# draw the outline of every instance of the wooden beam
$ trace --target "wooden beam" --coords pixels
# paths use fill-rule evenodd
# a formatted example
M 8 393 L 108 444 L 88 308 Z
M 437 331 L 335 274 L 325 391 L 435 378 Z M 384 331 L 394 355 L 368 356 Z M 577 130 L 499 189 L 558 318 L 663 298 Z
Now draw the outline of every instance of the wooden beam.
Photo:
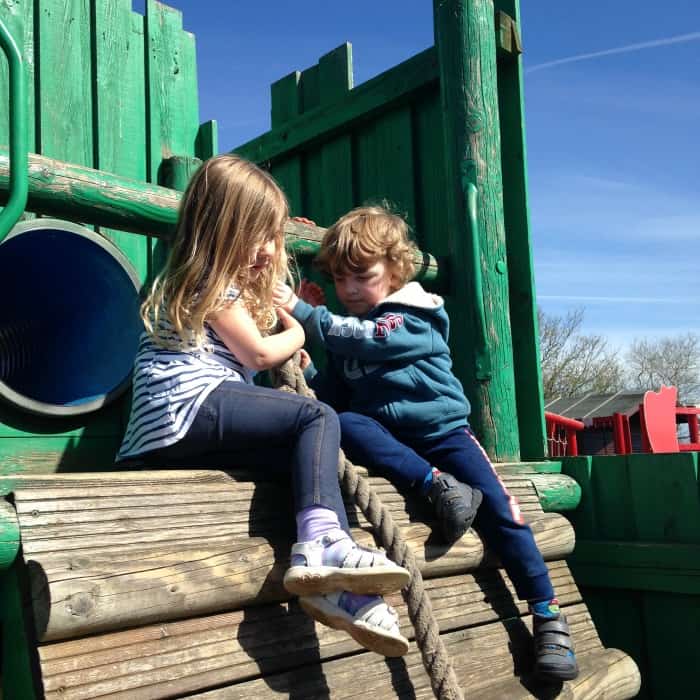
M 452 292 L 457 301 L 452 313 L 453 337 L 469 337 L 462 352 L 455 354 L 454 363 L 472 406 L 472 424 L 484 448 L 495 462 L 518 461 L 520 457 L 512 340 L 509 311 L 509 287 L 503 205 L 494 14 L 493 2 L 489 0 L 433 0 L 435 23 L 435 40 L 439 61 L 441 103 L 444 119 L 444 156 L 447 168 L 448 189 L 445 196 L 448 219 L 447 233 L 453 266 L 461 272 L 450 277 Z
M 568 558 L 579 585 L 599 588 L 616 588 L 696 595 L 700 595 L 700 545 L 696 544 L 581 540 L 577 542 L 574 553 Z
M 23 477 L 15 478 L 15 495 L 25 561 L 33 561 L 32 596 L 38 637 L 46 640 L 67 638 L 102 631 L 288 599 L 281 582 L 291 542 L 288 524 L 294 521 L 287 491 L 277 482 L 251 482 L 244 472 L 233 478 L 221 472 L 163 471 Z M 480 537 L 472 530 L 450 548 L 433 536 L 432 513 L 423 503 L 401 494 L 385 479 L 370 477 L 371 484 L 403 530 L 405 540 L 413 546 L 421 570 L 426 579 L 469 572 L 485 563 L 490 566 L 497 563 L 492 555 L 487 557 Z M 573 549 L 573 529 L 561 515 L 543 513 L 531 482 L 521 475 L 505 476 L 503 481 L 519 502 L 545 560 L 560 559 Z M 368 523 L 354 505 L 348 505 L 348 515 L 356 540 L 371 544 Z
M 176 224 L 181 192 L 168 188 L 139 181 L 105 172 L 44 157 L 37 154 L 29 154 L 29 210 L 81 223 L 94 224 L 154 237 L 169 240 Z M 288 221 L 285 227 L 288 248 L 294 254 L 300 256 L 315 255 L 325 232 L 324 228 Z M 414 258 L 417 272 L 415 279 L 434 284 L 439 289 L 446 285 L 446 265 L 427 253 L 418 250 Z M 7 151 L 0 149 L 0 204 L 5 204 L 9 185 L 9 157 Z M 180 178 L 178 187 L 187 184 Z
M 438 79 L 436 50 L 432 47 L 352 90 L 345 98 L 324 104 L 284 123 L 279 127 L 234 149 L 238 153 L 249 159 L 259 163 L 273 161 L 280 155 L 289 156 L 294 150 L 303 148 L 315 142 L 327 140 L 339 131 L 348 132 L 351 124 L 392 108 L 416 91 L 429 85 Z

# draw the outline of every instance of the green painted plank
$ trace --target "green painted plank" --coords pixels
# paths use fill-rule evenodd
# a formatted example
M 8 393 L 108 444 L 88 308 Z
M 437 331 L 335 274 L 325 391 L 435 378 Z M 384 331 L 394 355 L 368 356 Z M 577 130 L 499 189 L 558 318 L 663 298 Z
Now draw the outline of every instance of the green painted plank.
M 380 202 L 385 199 L 396 212 L 406 217 L 410 226 L 415 227 L 414 169 L 413 148 L 413 133 L 410 107 L 404 107 L 384 115 L 358 131 L 355 138 L 356 157 L 356 170 L 355 174 L 356 196 L 358 203 Z
M 186 79 L 183 72 L 182 49 L 183 37 L 181 12 L 153 0 L 147 0 L 145 19 L 146 64 L 145 68 L 146 82 L 148 149 L 147 179 L 151 182 L 157 182 L 160 165 L 163 159 L 175 155 L 192 155 L 194 143 L 187 144 L 187 130 L 183 129 L 184 99 L 183 84 Z
M 89 437 L 90 426 L 86 425 L 83 436 L 55 437 L 30 437 L 19 439 L 0 439 L 0 476 L 10 477 L 10 480 L 0 478 L 0 487 L 11 490 L 11 475 L 16 474 L 41 474 L 70 471 L 77 472 L 90 470 L 97 471 L 107 471 L 114 468 L 114 458 L 121 442 L 121 431 L 112 437 Z
M 700 628 L 700 602 L 697 595 L 692 596 L 676 595 L 672 596 L 649 593 L 643 597 L 646 640 L 648 650 L 649 670 L 646 680 L 651 698 L 687 698 L 698 697 L 698 632 Z
M 176 150 L 173 154 L 178 155 L 195 156 L 200 122 L 199 113 L 199 100 L 197 76 L 196 51 L 196 38 L 191 32 L 183 31 L 181 37 L 181 55 L 180 70 L 183 79 L 181 85 L 183 110 L 181 118 L 182 124 L 182 137 L 183 150 Z
M 689 452 L 677 454 L 633 455 L 628 456 L 629 488 L 633 503 L 633 515 L 639 539 L 662 542 L 700 543 L 700 493 L 698 487 L 698 454 Z
M 300 115 L 302 109 L 299 82 L 301 75 L 299 71 L 294 71 L 271 85 L 271 123 L 274 130 Z M 301 156 L 297 154 L 276 162 L 269 169 L 286 194 L 292 216 L 301 216 L 305 214 L 302 191 L 302 169 Z
M 146 152 L 143 25 L 142 17 L 132 12 L 130 0 L 102 0 L 94 5 L 93 26 L 96 128 L 96 168 L 142 181 L 146 179 Z M 142 283 L 148 274 L 148 241 L 141 237 L 107 228 L 99 230 L 116 243 L 133 264 Z
M 562 473 L 572 477 L 578 484 L 581 489 L 581 498 L 578 508 L 567 516 L 573 525 L 578 538 L 596 538 L 598 534 L 596 511 L 597 506 L 592 478 L 592 457 L 588 456 L 568 457 L 562 460 Z
M 571 558 L 576 564 L 614 568 L 633 569 L 640 570 L 640 586 L 644 585 L 642 570 L 673 572 L 688 576 L 693 575 L 696 579 L 696 583 L 700 584 L 700 544 L 689 544 L 629 541 L 597 541 L 577 538 L 576 546 Z M 601 580 L 599 585 L 604 586 L 606 581 Z
M 39 133 L 37 137 L 37 147 L 42 154 L 76 164 L 93 166 L 92 66 L 90 32 L 90 3 L 86 0 L 37 0 L 35 24 L 40 29 L 35 39 L 38 50 L 37 80 L 39 85 Z
M 448 239 L 445 233 L 447 229 L 447 220 L 445 202 L 445 193 L 447 189 L 447 178 L 445 162 L 442 156 L 444 150 L 443 135 L 444 126 L 438 86 L 436 84 L 432 90 L 423 92 L 420 100 L 413 105 L 413 113 L 416 187 L 415 191 L 416 213 L 416 230 L 420 237 L 417 242 L 422 248 L 429 249 L 435 256 L 447 256 L 449 249 Z M 456 350 L 465 339 L 461 338 L 459 343 L 452 333 L 452 347 Z
M 497 63 L 502 172 L 503 176 L 503 200 L 510 299 L 510 315 L 512 332 L 516 391 L 517 416 L 519 428 L 521 459 L 539 459 L 547 456 L 547 451 L 537 317 L 536 299 L 527 191 L 527 164 L 523 94 L 522 58 L 508 56 Z M 496 0 L 495 7 L 519 22 L 519 0 Z
M 596 505 L 596 538 L 608 540 L 636 540 L 638 536 L 634 511 L 634 504 L 632 494 L 629 487 L 629 480 L 628 461 L 626 456 L 593 456 L 591 470 L 591 484 L 593 497 Z
M 216 120 L 210 120 L 200 125 L 196 138 L 195 149 L 195 156 L 202 160 L 205 160 L 219 153 L 218 136 L 218 125 Z
M 323 145 L 321 149 L 321 186 L 323 209 L 323 214 L 320 220 L 329 226 L 352 208 L 355 202 L 353 188 L 353 154 L 352 137 L 350 133 L 337 137 Z M 320 99 L 323 104 L 332 103 L 345 97 L 353 87 L 352 48 L 348 42 L 319 58 L 318 68 Z
M 28 608 L 27 602 L 23 597 L 22 591 L 26 589 L 26 570 L 21 566 L 20 562 L 16 562 L 9 571 L 0 573 L 0 630 L 1 639 L 0 650 L 3 673 L 0 678 L 1 686 L 1 696 L 9 700 L 37 700 L 45 696 L 35 684 L 35 679 L 39 678 L 36 646 L 29 643 L 34 641 L 29 632 L 30 626 L 24 616 L 23 610 Z
M 301 147 L 306 148 L 315 142 L 328 140 L 337 133 L 346 133 L 353 122 L 366 120 L 378 113 L 393 108 L 396 104 L 408 101 L 414 92 L 436 81 L 437 77 L 436 54 L 431 48 L 373 79 L 357 87 L 343 100 L 319 107 L 275 129 L 234 149 L 238 153 L 256 162 L 272 161 L 280 157 L 285 157 Z
M 649 667 L 643 604 L 644 593 L 628 590 L 589 588 L 579 584 L 579 588 L 591 615 L 602 642 L 606 648 L 617 648 L 623 650 L 632 657 L 639 668 L 642 681 L 640 692 L 636 700 L 650 700 L 648 685 Z
M 184 192 L 191 178 L 201 165 L 202 161 L 196 157 L 178 156 L 174 156 L 164 160 L 161 166 L 161 180 L 163 185 L 172 189 Z
M 321 104 L 320 93 L 319 68 L 317 64 L 301 72 L 299 82 L 301 113 L 309 112 L 316 108 Z
M 0 499 L 0 571 L 5 569 L 11 566 L 19 550 L 20 540 L 19 525 L 15 509 L 10 503 L 3 499 Z

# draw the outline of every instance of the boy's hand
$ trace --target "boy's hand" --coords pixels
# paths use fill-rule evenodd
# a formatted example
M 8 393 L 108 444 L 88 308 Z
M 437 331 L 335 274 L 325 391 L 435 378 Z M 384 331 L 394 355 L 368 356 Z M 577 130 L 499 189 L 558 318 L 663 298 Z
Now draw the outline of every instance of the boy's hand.
M 325 305 L 326 301 L 325 294 L 320 286 L 314 282 L 313 282 L 305 278 L 300 283 L 297 293 L 299 298 L 312 306 Z
M 278 282 L 273 293 L 273 304 L 277 307 L 282 309 L 287 312 L 291 313 L 298 302 L 298 298 L 287 284 L 280 282 Z
M 311 358 L 308 352 L 302 348 L 300 351 L 300 360 L 299 364 L 302 371 L 306 369 L 311 363 Z

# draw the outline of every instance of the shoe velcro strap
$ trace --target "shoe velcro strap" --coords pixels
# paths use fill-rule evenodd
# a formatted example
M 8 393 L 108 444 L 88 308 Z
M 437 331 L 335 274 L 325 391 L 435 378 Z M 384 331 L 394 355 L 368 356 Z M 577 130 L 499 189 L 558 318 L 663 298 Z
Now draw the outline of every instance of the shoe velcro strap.
M 535 617 L 535 633 L 539 634 L 542 633 L 558 633 L 568 635 L 570 635 L 569 625 L 563 617 L 548 619 L 544 619 Z
M 552 645 L 569 649 L 573 647 L 569 636 L 564 634 L 552 632 L 547 632 L 542 634 L 537 634 L 536 643 L 539 649 L 540 647 Z
M 554 655 L 565 657 L 569 657 L 570 653 L 569 648 L 558 646 L 549 646 L 547 647 L 539 647 L 537 651 L 540 657 L 544 657 Z

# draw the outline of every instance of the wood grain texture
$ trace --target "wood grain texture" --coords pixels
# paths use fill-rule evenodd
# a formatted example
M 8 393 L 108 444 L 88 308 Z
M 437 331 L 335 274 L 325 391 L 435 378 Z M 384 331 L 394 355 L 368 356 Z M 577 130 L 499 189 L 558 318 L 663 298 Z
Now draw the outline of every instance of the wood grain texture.
M 431 689 L 414 646 L 404 659 L 385 660 L 373 654 L 356 655 L 360 648 L 345 635 L 313 623 L 292 603 L 161 625 L 41 647 L 40 656 L 46 697 L 90 698 L 94 697 L 155 698 L 190 693 L 220 685 L 227 687 L 201 695 L 209 698 L 328 697 L 356 697 L 371 692 L 380 697 L 427 697 Z M 471 697 L 527 697 L 538 688 L 527 675 L 531 662 L 531 622 L 514 604 L 504 625 L 492 604 L 483 601 L 494 581 L 469 582 L 466 577 L 440 581 L 450 588 L 474 587 L 475 591 L 464 594 L 473 600 L 471 606 L 439 589 L 431 588 L 442 633 L 461 682 Z M 605 697 L 630 697 L 638 677 L 620 653 L 605 653 L 574 585 L 565 591 L 566 608 L 581 660 L 582 678 L 565 686 L 567 697 L 602 697 L 591 693 L 605 691 Z M 404 633 L 412 637 L 403 603 L 396 597 L 390 601 L 398 606 Z M 561 584 L 569 575 L 562 564 L 551 571 Z M 353 679 L 362 668 L 361 692 Z M 508 583 L 500 582 L 506 598 L 511 596 Z M 520 684 L 519 674 L 524 676 L 520 693 L 511 694 Z
M 47 640 L 225 610 L 265 601 L 287 600 L 281 582 L 292 540 L 292 512 L 287 491 L 274 482 L 251 482 L 245 473 L 232 477 L 220 472 L 189 472 L 163 471 L 17 478 L 14 495 L 22 535 L 23 553 L 29 569 L 33 603 L 39 636 Z M 372 476 L 371 483 L 402 528 L 406 540 L 414 547 L 423 575 L 430 578 L 472 571 L 484 563 L 492 567 L 497 561 L 486 553 L 478 535 L 471 530 L 456 544 L 447 548 L 432 531 L 432 514 L 422 502 L 401 496 L 387 480 Z M 504 476 L 504 481 L 519 500 L 545 558 L 561 558 L 573 549 L 573 532 L 567 521 L 559 515 L 543 513 L 534 489 L 523 475 Z M 357 540 L 371 544 L 368 523 L 354 506 L 348 505 L 349 518 Z
M 460 348 L 473 348 L 480 335 L 474 307 L 478 303 L 473 282 L 479 269 L 483 282 L 483 303 L 486 320 L 486 350 L 493 372 L 490 380 L 477 379 L 476 357 L 470 352 L 454 356 L 456 371 L 472 404 L 472 420 L 475 431 L 488 454 L 495 462 L 519 460 L 519 443 L 511 333 L 508 311 L 509 292 L 507 275 L 498 272 L 498 267 L 505 270 L 506 259 L 497 86 L 494 11 L 493 0 L 434 0 L 436 46 L 439 62 L 441 102 L 444 120 L 444 157 L 447 170 L 447 189 L 445 201 L 448 217 L 447 235 L 450 242 L 450 257 L 454 266 L 463 273 L 451 278 L 452 292 L 461 304 L 454 309 L 452 327 L 459 336 Z M 467 215 L 467 194 L 471 185 L 477 188 L 477 212 L 478 231 L 472 231 Z M 478 240 L 478 255 L 473 252 L 472 241 L 475 236 Z

